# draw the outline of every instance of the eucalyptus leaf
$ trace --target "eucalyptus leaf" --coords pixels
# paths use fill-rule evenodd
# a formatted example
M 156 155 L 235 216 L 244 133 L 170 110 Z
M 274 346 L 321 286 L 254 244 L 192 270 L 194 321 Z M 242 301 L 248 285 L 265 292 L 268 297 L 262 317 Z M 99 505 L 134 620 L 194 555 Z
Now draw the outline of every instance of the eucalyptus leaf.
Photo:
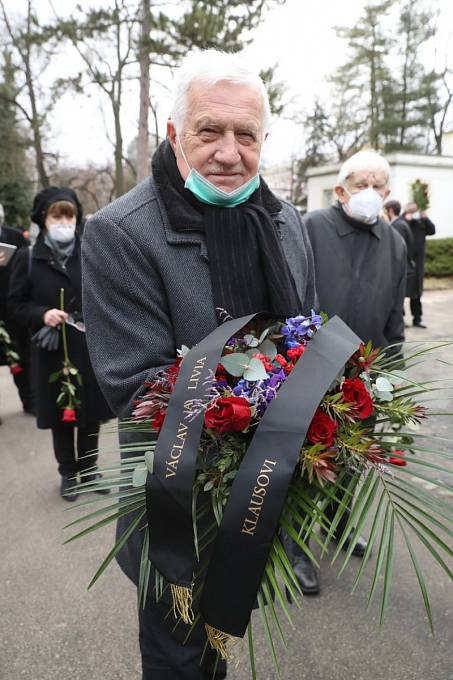
M 249 366 L 245 370 L 243 374 L 244 379 L 248 381 L 255 381 L 267 379 L 268 375 L 265 369 L 261 360 L 252 358 L 249 362 Z
M 177 352 L 178 356 L 183 358 L 187 355 L 190 350 L 186 345 L 182 345 L 180 349 L 177 350 Z
M 146 464 L 140 464 L 135 467 L 132 479 L 132 486 L 135 487 L 143 486 L 146 482 L 148 471 Z
M 253 348 L 253 347 L 257 347 L 259 343 L 259 339 L 254 336 L 250 334 L 246 334 L 244 337 L 244 340 L 247 344 L 247 346 Z
M 241 353 L 234 353 L 222 357 L 220 362 L 223 366 L 227 372 L 236 377 L 242 377 L 246 368 L 247 368 L 250 360 L 247 354 Z
M 272 328 L 268 327 L 262 333 L 259 338 L 259 344 L 261 344 L 269 334 Z
M 260 346 L 259 349 L 261 353 L 267 356 L 272 360 L 274 359 L 278 352 L 276 347 L 274 343 L 266 338 Z
M 391 382 L 386 378 L 385 378 L 381 376 L 379 377 L 378 377 L 375 383 L 376 387 L 376 389 L 380 392 L 392 392 L 393 390 L 393 386 Z
M 378 391 L 378 393 L 377 395 L 380 401 L 384 401 L 388 402 L 393 401 L 393 395 L 391 392 L 383 391 L 384 392 Z
M 149 473 L 151 474 L 153 473 L 154 459 L 154 451 L 152 450 L 147 450 L 145 453 L 145 461 L 146 467 Z

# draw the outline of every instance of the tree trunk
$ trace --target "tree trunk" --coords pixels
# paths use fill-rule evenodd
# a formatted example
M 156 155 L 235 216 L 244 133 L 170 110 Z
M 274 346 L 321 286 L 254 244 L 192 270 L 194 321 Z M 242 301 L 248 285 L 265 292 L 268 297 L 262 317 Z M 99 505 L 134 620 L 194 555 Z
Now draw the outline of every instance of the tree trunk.
M 123 143 L 120 116 L 120 106 L 119 102 L 112 99 L 112 108 L 114 117 L 115 135 L 115 196 L 118 197 L 124 194 L 124 182 L 123 159 Z
M 142 0 L 141 38 L 139 54 L 140 70 L 140 95 L 139 116 L 137 146 L 137 181 L 140 182 L 148 176 L 149 172 L 149 161 L 148 157 L 149 149 L 149 100 L 150 78 L 150 66 L 149 49 L 147 43 L 150 34 L 151 28 L 150 0 Z
M 31 126 L 33 134 L 33 145 L 35 153 L 35 161 L 40 185 L 45 188 L 50 185 L 49 179 L 45 169 L 44 158 L 44 153 L 42 147 L 42 142 L 39 115 L 37 109 L 36 99 L 30 65 L 30 57 L 29 48 L 27 45 L 27 51 L 25 61 L 25 74 L 28 93 L 31 109 Z

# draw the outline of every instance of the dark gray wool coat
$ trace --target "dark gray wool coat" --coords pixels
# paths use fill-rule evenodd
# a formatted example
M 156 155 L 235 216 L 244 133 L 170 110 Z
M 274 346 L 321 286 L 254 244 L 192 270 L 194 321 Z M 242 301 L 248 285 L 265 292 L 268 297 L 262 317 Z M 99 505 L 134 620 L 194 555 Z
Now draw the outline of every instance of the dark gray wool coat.
M 337 314 L 365 342 L 372 340 L 374 347 L 383 346 L 404 341 L 404 329 L 403 310 L 406 280 L 406 246 L 400 234 L 382 219 L 369 229 L 356 226 L 345 218 L 343 210 L 336 205 L 329 208 L 308 213 L 303 220 L 308 232 L 314 254 L 319 309 L 327 313 L 329 317 Z
M 115 413 L 121 417 L 129 417 L 133 400 L 142 389 L 143 384 L 157 369 L 170 365 L 175 360 L 177 349 L 184 345 L 191 347 L 202 339 L 217 326 L 206 246 L 202 233 L 174 231 L 169 222 L 160 196 L 152 179 L 148 178 L 128 193 L 94 215 L 85 226 L 83 246 L 83 306 L 90 355 L 97 378 L 107 400 Z M 302 312 L 308 312 L 315 304 L 314 270 L 312 254 L 305 229 L 295 208 L 287 202 L 282 202 L 282 210 L 277 217 L 282 237 L 282 245 L 303 303 Z M 120 566 L 134 582 L 138 582 L 142 532 L 132 536 L 119 556 Z M 118 524 L 118 531 L 124 531 L 128 522 L 128 518 Z M 121 442 L 125 444 L 132 435 L 122 432 Z

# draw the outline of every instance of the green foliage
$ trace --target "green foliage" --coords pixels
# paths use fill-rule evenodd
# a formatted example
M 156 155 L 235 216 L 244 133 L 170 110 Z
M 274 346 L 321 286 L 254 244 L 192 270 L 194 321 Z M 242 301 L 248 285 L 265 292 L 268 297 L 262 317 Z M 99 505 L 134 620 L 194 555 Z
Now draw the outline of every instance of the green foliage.
M 419 210 L 423 211 L 427 210 L 430 206 L 429 197 L 429 187 L 427 183 L 423 182 L 419 179 L 416 179 L 411 185 L 412 199 L 418 206 Z
M 442 239 L 428 239 L 426 243 L 425 276 L 438 277 L 444 277 L 453 276 L 453 238 L 446 238 Z
M 4 60 L 0 85 L 0 199 L 5 211 L 5 223 L 14 226 L 21 226 L 28 225 L 28 218 L 31 201 L 31 183 L 27 175 L 26 164 L 26 150 L 28 142 L 23 129 L 17 119 L 17 109 L 14 102 L 17 95 L 16 70 L 12 62 L 11 54 L 6 50 L 3 56 Z
M 297 181 L 301 188 L 302 200 L 297 202 L 303 205 L 303 185 L 307 168 L 329 162 L 341 162 L 363 147 L 370 146 L 385 153 L 394 151 L 441 152 L 443 131 L 448 123 L 448 112 L 453 100 L 453 89 L 451 85 L 451 69 L 436 70 L 425 66 L 422 56 L 430 46 L 434 47 L 436 11 L 421 0 L 388 0 L 384 3 L 373 0 L 367 3 L 359 20 L 355 25 L 336 29 L 338 36 L 347 41 L 348 57 L 330 77 L 331 91 L 327 101 L 317 100 L 312 110 L 306 112 L 302 121 L 306 134 L 306 157 L 298 163 Z

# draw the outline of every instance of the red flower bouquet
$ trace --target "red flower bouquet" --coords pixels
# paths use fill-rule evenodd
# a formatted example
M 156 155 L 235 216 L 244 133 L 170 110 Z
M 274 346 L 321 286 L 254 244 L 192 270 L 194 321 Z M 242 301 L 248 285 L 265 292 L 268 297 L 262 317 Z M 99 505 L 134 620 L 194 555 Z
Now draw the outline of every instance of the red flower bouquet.
M 211 335 L 189 352 L 186 348 L 168 369 L 156 371 L 135 403 L 132 417 L 121 425 L 127 430 L 139 432 L 145 441 L 125 450 L 130 455 L 111 468 L 103 483 L 118 486 L 121 503 L 112 520 L 131 512 L 131 522 L 96 574 L 95 581 L 135 529 L 143 538 L 138 599 L 143 606 L 149 596 L 160 597 L 167 584 L 170 588 L 175 611 L 184 622 L 192 623 L 192 587 L 201 589 L 201 610 L 211 645 L 224 657 L 230 637 L 243 635 L 249 620 L 235 623 L 244 602 L 238 594 L 258 574 L 258 590 L 250 589 L 244 598 L 249 608 L 257 601 L 265 627 L 271 655 L 276 656 L 269 620 L 278 621 L 277 604 L 290 619 L 283 588 L 295 599 L 298 594 L 297 579 L 283 547 L 281 535 L 289 536 L 311 559 L 310 537 L 326 552 L 332 540 L 337 542 L 334 560 L 346 544 L 346 565 L 368 517 L 372 517 L 369 544 L 356 580 L 362 579 L 373 545 L 380 544 L 371 587 L 372 596 L 384 571 L 381 619 L 387 606 L 391 578 L 395 530 L 400 527 L 426 601 L 426 590 L 410 540 L 412 534 L 420 538 L 443 568 L 447 566 L 438 553 L 449 549 L 425 521 L 430 517 L 437 528 L 444 527 L 444 501 L 413 485 L 409 473 L 415 467 L 414 475 L 424 479 L 424 470 L 436 467 L 426 459 L 426 450 L 411 433 L 426 418 L 427 410 L 417 400 L 424 390 L 405 373 L 420 361 L 420 350 L 393 358 L 358 341 L 337 370 L 338 348 L 347 336 L 329 336 L 331 322 L 314 313 L 278 321 L 258 315 L 229 337 L 208 369 L 202 372 L 207 354 L 195 354 Z M 168 565 L 159 561 L 158 543 L 163 541 L 171 572 L 186 539 L 195 570 L 179 583 L 163 572 Z M 212 613 L 202 599 L 206 588 L 211 600 L 220 597 L 220 605 Z M 169 507 L 169 512 L 153 511 L 155 498 L 168 487 L 168 498 L 161 494 L 157 508 Z M 339 507 L 331 521 L 325 512 L 334 499 Z M 98 519 L 98 512 L 91 513 L 94 529 L 107 523 Z M 163 521 L 174 522 L 172 531 L 162 531 Z M 206 571 L 202 556 L 208 548 L 210 561 Z M 254 668 L 252 636 L 249 626 L 249 647 Z M 85 528 L 72 538 L 85 535 L 92 528 Z M 175 418 L 175 403 L 184 406 Z

